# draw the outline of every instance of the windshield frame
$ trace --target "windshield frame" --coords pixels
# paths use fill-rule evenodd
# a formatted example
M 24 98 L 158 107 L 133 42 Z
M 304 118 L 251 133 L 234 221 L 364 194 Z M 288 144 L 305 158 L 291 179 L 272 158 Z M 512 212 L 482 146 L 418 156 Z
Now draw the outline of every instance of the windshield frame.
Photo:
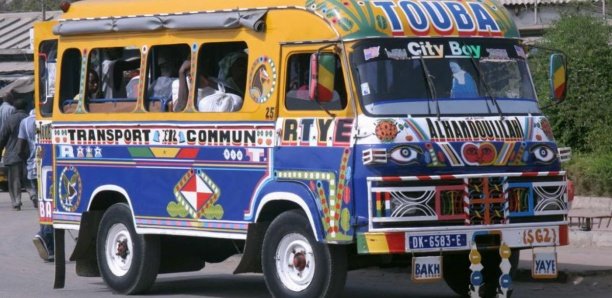
M 358 67 L 366 62 L 363 58 L 357 60 L 354 56 L 360 54 L 361 50 L 368 48 L 367 45 L 373 45 L 377 43 L 383 45 L 391 42 L 398 43 L 398 41 L 407 43 L 412 41 L 419 42 L 424 42 L 428 41 L 432 42 L 443 43 L 451 41 L 456 41 L 462 44 L 467 44 L 473 40 L 483 44 L 490 40 L 493 44 L 505 43 L 509 46 L 521 47 L 521 43 L 520 39 L 512 38 L 465 38 L 457 37 L 453 38 L 431 37 L 412 37 L 386 38 L 369 38 L 356 41 L 352 43 L 348 57 L 351 67 L 351 77 L 355 92 L 361 109 L 364 114 L 371 117 L 436 117 L 436 105 L 440 102 L 450 102 L 451 98 L 438 98 L 422 97 L 423 101 L 428 106 L 423 109 L 430 111 L 425 113 L 418 112 L 412 113 L 378 113 L 370 111 L 366 106 L 366 101 L 360 88 L 361 84 L 361 79 Z M 532 96 L 528 98 L 508 98 L 496 96 L 493 94 L 488 95 L 486 91 L 481 89 L 479 96 L 468 99 L 481 102 L 490 111 L 486 113 L 476 112 L 460 112 L 454 113 L 444 112 L 439 115 L 443 117 L 485 117 L 501 115 L 506 116 L 537 115 L 542 115 L 542 111 L 540 107 L 526 52 L 523 52 L 524 56 L 509 58 L 512 61 L 523 64 L 518 66 L 524 69 L 521 74 L 523 82 Z M 519 101 L 522 102 L 526 101 L 533 102 L 533 106 L 519 112 L 509 112 L 503 106 L 510 106 Z M 491 97 L 493 97 L 502 104 L 501 113 L 491 101 Z M 464 98 L 453 98 L 452 101 L 458 102 L 467 100 Z M 414 56 L 410 59 L 417 60 L 424 56 Z M 424 88 L 431 92 L 425 81 Z M 453 57 L 437 57 L 444 59 Z M 480 57 L 476 60 L 480 63 Z M 423 78 L 427 75 L 422 74 Z M 388 62 L 393 59 L 387 59 Z M 381 103 L 386 100 L 380 100 Z M 468 56 L 464 58 L 470 59 Z

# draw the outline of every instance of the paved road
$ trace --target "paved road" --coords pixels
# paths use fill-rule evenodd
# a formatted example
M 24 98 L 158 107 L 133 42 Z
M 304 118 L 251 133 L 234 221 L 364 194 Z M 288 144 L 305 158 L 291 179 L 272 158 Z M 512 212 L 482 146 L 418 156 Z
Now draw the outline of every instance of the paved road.
M 12 211 L 7 193 L 0 193 L 0 233 L 2 237 L 0 243 L 0 297 L 110 297 L 114 294 L 105 286 L 101 278 L 84 278 L 75 276 L 74 263 L 68 262 L 66 288 L 58 290 L 52 289 L 54 267 L 52 263 L 44 263 L 38 256 L 31 240 L 37 229 L 37 212 L 29 202 L 24 202 L 24 209 L 19 212 Z M 231 272 L 237 263 L 238 258 L 232 258 L 224 263 L 208 266 L 200 272 L 182 274 L 160 275 L 150 295 L 158 297 L 269 297 L 262 275 L 252 274 L 233 276 Z M 411 283 L 407 270 L 393 269 L 377 270 L 369 269 L 354 271 L 349 273 L 344 297 L 354 298 L 367 297 L 455 297 L 453 293 L 444 283 L 418 284 Z M 593 274 L 589 276 L 570 275 L 566 283 L 554 282 L 545 282 L 517 281 L 515 297 L 599 297 L 609 297 L 612 292 L 612 275 Z M 68 245 L 73 245 L 70 234 L 66 234 Z

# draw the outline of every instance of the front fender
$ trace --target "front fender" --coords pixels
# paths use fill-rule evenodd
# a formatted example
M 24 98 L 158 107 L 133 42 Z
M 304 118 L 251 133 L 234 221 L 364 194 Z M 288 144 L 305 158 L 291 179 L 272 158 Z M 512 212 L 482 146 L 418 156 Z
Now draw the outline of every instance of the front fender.
M 314 195 L 306 185 L 300 182 L 274 181 L 269 183 L 261 189 L 254 201 L 254 205 L 255 214 L 250 216 L 245 216 L 245 219 L 257 222 L 265 206 L 273 202 L 284 201 L 290 202 L 299 206 L 306 215 L 310 223 L 313 233 L 318 242 L 325 240 L 325 232 L 322 224 L 321 209 Z

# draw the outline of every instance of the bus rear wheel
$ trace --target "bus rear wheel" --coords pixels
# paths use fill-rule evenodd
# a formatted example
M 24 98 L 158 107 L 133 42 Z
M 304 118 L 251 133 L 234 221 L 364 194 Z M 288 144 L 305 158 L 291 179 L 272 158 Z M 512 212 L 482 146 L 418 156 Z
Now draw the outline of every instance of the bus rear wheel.
M 99 226 L 97 238 L 97 257 L 100 273 L 107 285 L 116 292 L 124 294 L 137 294 L 147 291 L 155 281 L 159 269 L 160 259 L 160 252 L 159 237 L 150 235 L 138 235 L 134 228 L 130 209 L 126 204 L 120 203 L 112 206 L 104 213 Z
M 347 268 L 346 252 L 344 247 L 335 245 L 328 245 L 317 242 L 312 233 L 309 222 L 300 211 L 292 210 L 279 215 L 270 225 L 264 237 L 262 252 L 262 266 L 266 284 L 273 297 L 337 297 L 341 295 L 345 284 Z

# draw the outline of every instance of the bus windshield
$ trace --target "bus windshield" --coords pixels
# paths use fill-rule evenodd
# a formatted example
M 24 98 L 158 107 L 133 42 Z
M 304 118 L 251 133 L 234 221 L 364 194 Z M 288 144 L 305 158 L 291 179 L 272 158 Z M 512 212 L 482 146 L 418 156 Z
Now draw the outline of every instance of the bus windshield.
M 446 39 L 421 39 L 372 39 L 359 42 L 353 48 L 351 59 L 356 71 L 355 79 L 363 108 L 366 113 L 375 116 L 410 115 L 483 115 L 540 113 L 528 68 L 525 53 L 516 40 L 480 38 Z

